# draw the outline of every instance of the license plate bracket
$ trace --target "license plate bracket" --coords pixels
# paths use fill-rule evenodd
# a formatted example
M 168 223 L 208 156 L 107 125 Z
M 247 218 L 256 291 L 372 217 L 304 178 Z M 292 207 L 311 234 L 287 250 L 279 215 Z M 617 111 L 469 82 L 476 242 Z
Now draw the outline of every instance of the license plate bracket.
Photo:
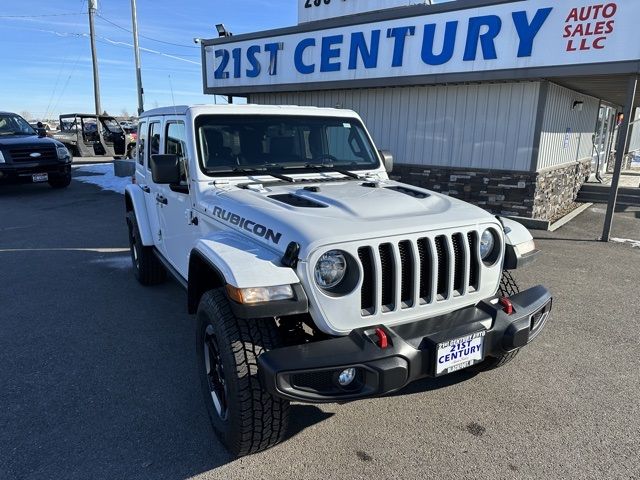
M 479 331 L 464 336 L 438 343 L 435 350 L 435 375 L 439 376 L 451 373 L 467 368 L 484 360 L 484 342 L 486 331 Z

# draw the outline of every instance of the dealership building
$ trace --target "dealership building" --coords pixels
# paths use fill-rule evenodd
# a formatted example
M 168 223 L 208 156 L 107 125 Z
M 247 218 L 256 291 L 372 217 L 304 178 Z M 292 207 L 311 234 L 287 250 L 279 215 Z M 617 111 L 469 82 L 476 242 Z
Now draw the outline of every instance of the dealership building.
M 498 214 L 535 219 L 551 219 L 571 206 L 585 180 L 606 169 L 621 111 L 638 118 L 636 80 L 640 70 L 640 43 L 637 38 L 640 1 L 597 2 L 581 0 L 462 0 L 434 5 L 417 4 L 417 0 L 298 0 L 299 22 L 297 26 L 203 41 L 203 77 L 205 93 L 244 96 L 249 103 L 349 108 L 361 114 L 379 149 L 391 151 L 395 159 L 394 178 L 470 201 Z M 640 148 L 640 127 L 631 133 L 631 148 Z

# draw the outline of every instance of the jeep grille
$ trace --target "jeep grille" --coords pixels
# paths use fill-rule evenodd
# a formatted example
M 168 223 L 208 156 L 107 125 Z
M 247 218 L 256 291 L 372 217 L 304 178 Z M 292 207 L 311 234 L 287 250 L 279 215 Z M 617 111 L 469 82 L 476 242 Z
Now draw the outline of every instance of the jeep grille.
M 388 312 L 446 301 L 476 292 L 480 278 L 480 263 L 477 232 L 472 231 L 382 243 L 378 245 L 359 247 L 358 256 L 363 272 L 363 281 L 361 289 L 361 316 L 374 315 L 377 311 Z

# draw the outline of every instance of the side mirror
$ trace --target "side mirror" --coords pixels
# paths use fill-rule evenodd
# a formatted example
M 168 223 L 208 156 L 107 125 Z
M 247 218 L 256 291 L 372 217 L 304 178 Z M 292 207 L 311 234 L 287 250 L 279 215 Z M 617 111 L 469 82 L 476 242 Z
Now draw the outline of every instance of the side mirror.
M 384 166 L 387 172 L 389 173 L 393 171 L 393 162 L 394 164 L 393 156 L 390 151 L 378 150 L 379 153 Z
M 150 161 L 150 166 L 153 182 L 157 184 L 179 184 L 181 179 L 180 160 L 177 155 L 169 154 L 156 154 L 151 156 Z

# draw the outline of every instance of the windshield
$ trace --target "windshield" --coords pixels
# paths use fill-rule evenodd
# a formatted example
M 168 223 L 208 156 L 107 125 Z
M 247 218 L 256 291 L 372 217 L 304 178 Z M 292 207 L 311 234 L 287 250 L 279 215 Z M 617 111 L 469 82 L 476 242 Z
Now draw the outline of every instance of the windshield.
M 36 131 L 31 127 L 27 121 L 18 115 L 12 114 L 0 114 L 0 135 L 37 135 Z
M 269 170 L 298 169 L 302 171 L 320 166 L 329 166 L 351 170 L 369 170 L 379 167 L 379 159 L 359 120 L 345 118 L 272 115 L 249 115 L 235 116 L 203 115 L 196 120 L 198 146 L 201 169 L 208 175 L 235 173 L 241 175 L 252 169 Z

